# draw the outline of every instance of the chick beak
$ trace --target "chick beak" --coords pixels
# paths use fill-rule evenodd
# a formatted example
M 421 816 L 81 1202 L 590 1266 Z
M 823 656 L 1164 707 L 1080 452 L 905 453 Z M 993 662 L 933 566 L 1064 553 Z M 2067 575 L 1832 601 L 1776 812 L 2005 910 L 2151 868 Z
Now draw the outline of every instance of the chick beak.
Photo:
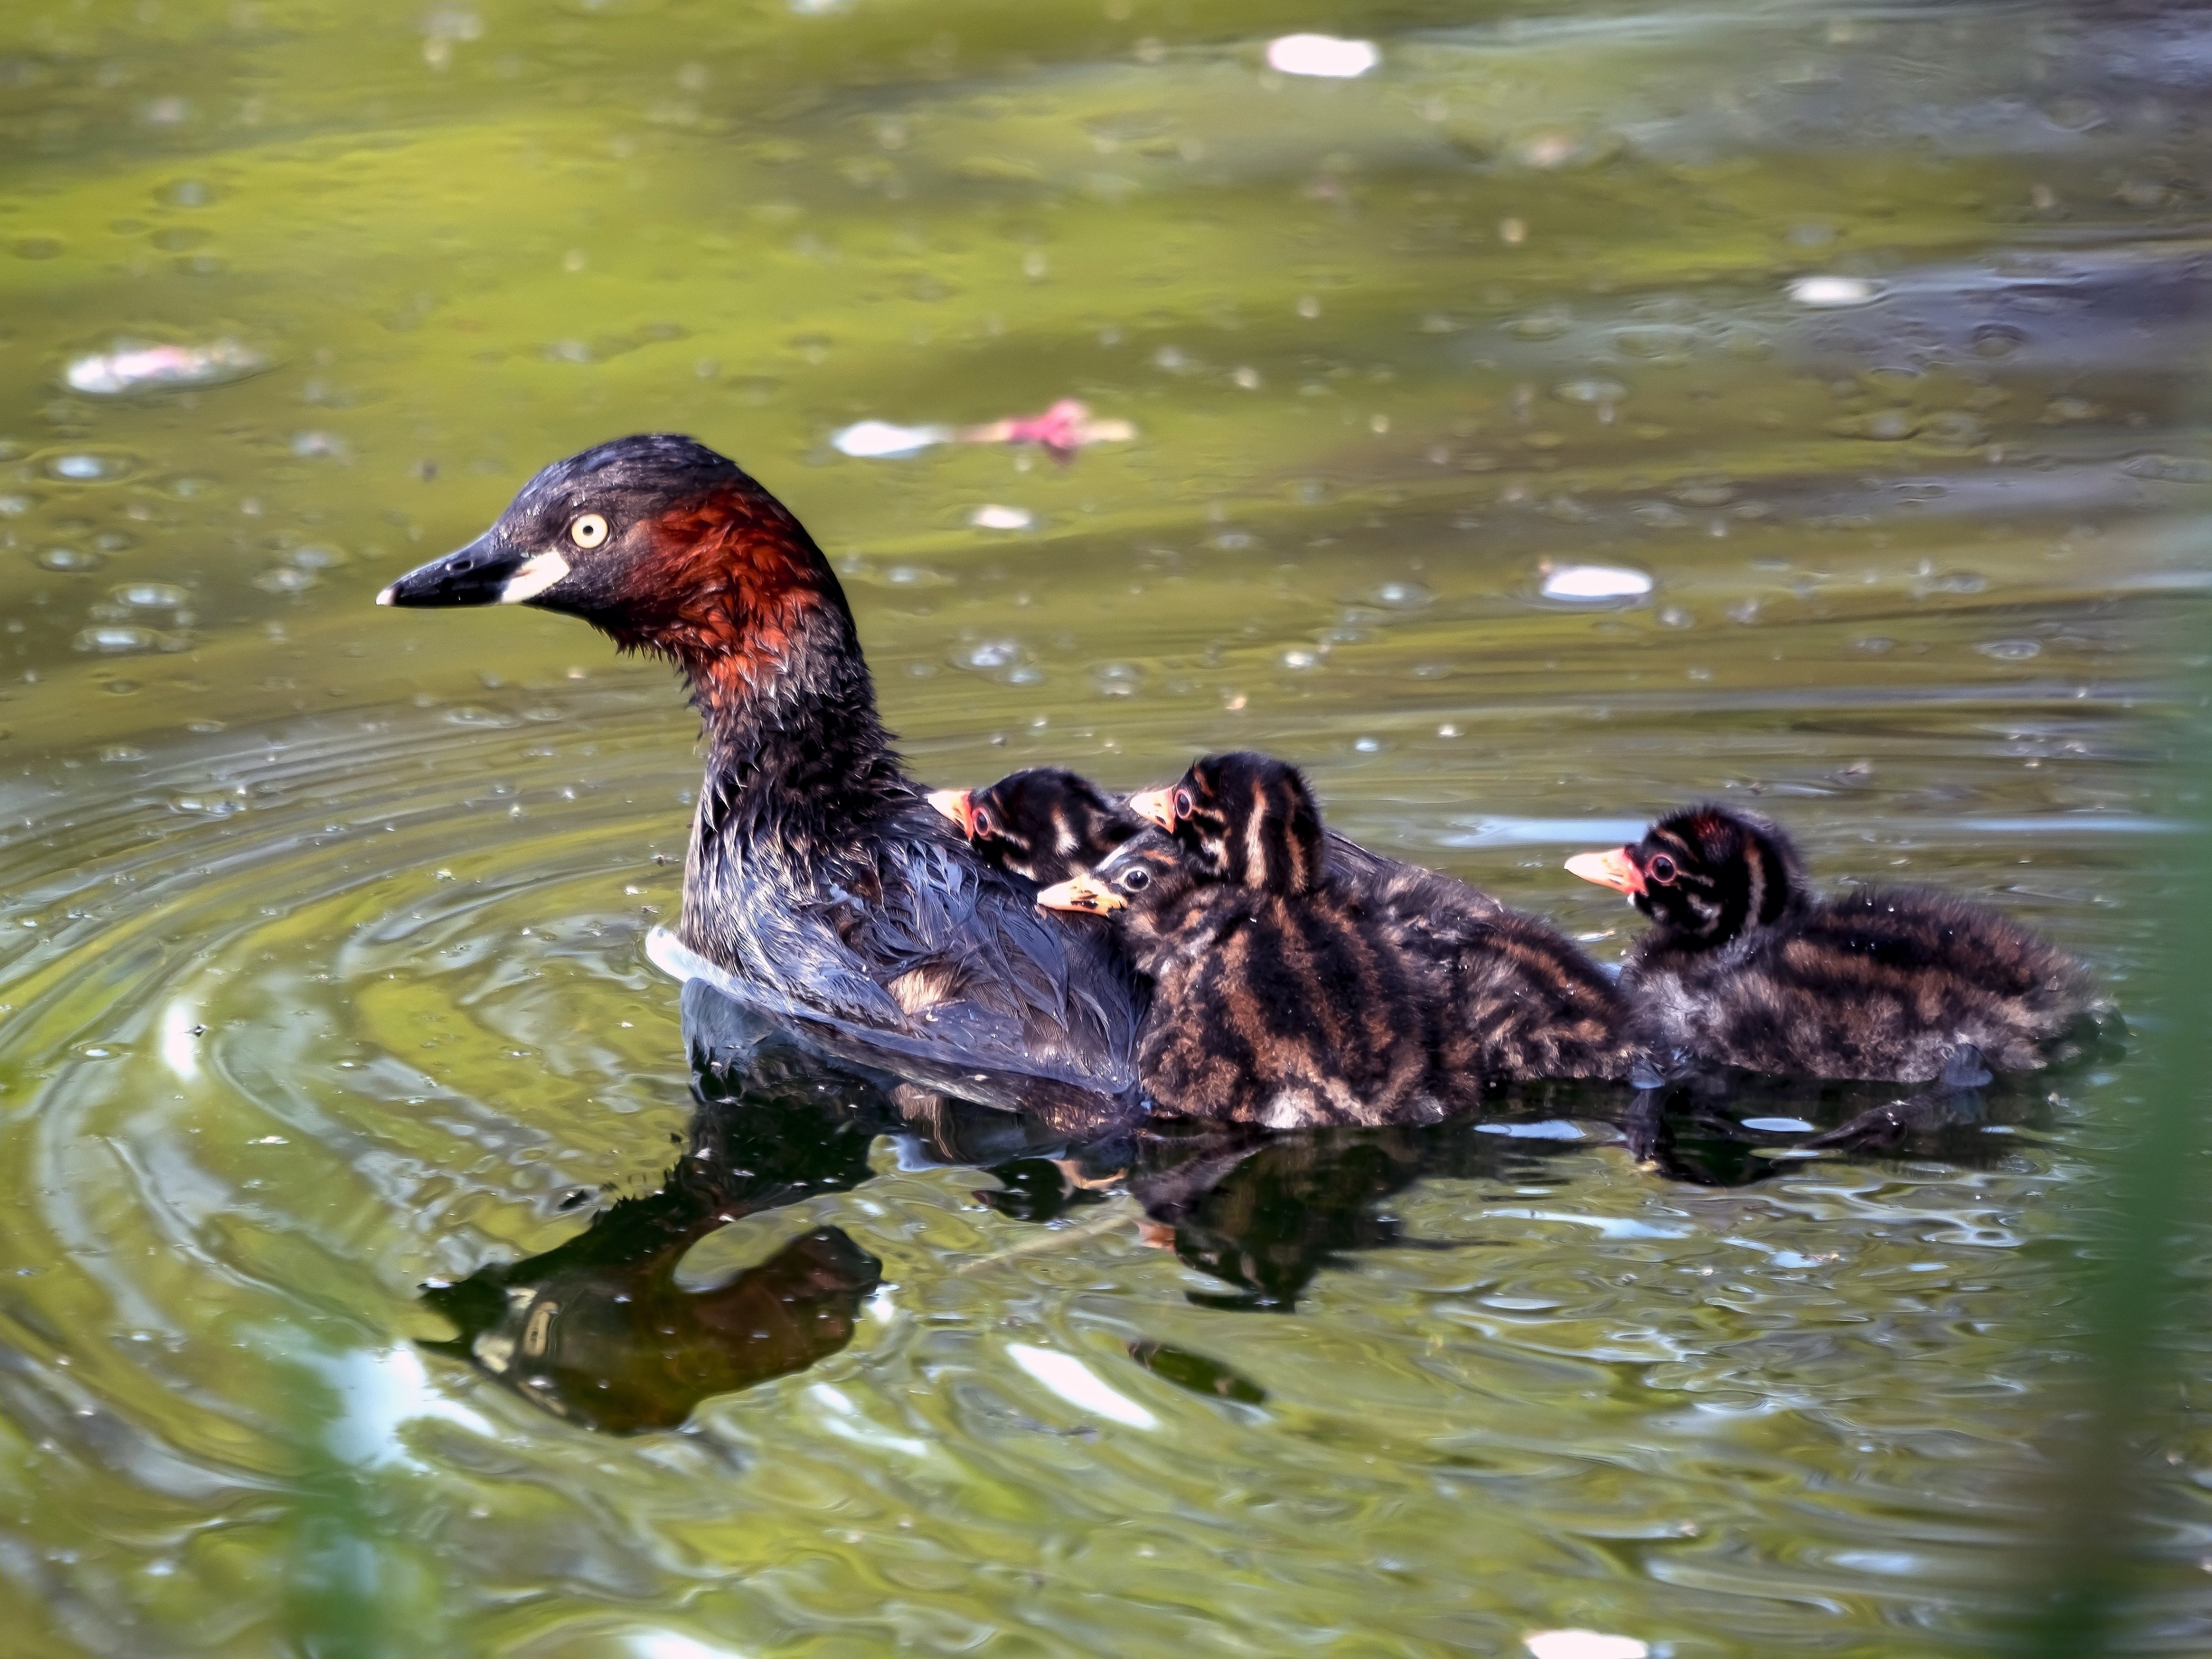
M 1646 890 L 1643 875 L 1632 856 L 1632 849 L 1625 847 L 1609 851 L 1584 853 L 1567 860 L 1565 867 L 1569 872 L 1594 884 L 1607 886 L 1632 896 L 1643 895 Z
M 1042 890 L 1035 900 L 1039 908 L 1105 915 L 1126 908 L 1127 901 L 1104 882 L 1084 874 Z
M 1138 793 L 1128 797 L 1126 804 L 1129 810 L 1165 831 L 1172 833 L 1175 824 L 1172 788 L 1163 787 Z
M 930 793 L 926 798 L 928 805 L 958 827 L 963 836 L 972 838 L 974 834 L 972 809 L 970 802 L 971 791 L 941 790 Z

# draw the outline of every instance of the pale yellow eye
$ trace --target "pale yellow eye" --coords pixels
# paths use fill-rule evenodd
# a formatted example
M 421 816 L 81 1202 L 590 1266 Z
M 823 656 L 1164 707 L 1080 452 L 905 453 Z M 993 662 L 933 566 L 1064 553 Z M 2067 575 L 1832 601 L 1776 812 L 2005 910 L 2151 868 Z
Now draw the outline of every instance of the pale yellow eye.
M 571 524 L 568 533 L 574 544 L 582 549 L 596 548 L 606 540 L 610 529 L 604 517 L 596 514 L 586 514 L 579 517 Z

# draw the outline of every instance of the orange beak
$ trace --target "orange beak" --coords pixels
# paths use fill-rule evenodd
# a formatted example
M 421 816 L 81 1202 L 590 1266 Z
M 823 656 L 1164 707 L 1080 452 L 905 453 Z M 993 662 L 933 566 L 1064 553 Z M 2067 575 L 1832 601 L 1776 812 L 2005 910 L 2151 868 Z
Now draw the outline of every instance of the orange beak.
M 1041 909 L 1068 911 L 1103 915 L 1127 907 L 1127 901 L 1104 882 L 1089 875 L 1082 875 L 1040 890 L 1035 902 Z
M 1174 789 L 1170 787 L 1140 792 L 1128 797 L 1126 804 L 1130 810 L 1164 831 L 1172 832 L 1176 823 L 1173 807 Z
M 970 803 L 971 791 L 941 790 L 931 793 L 927 797 L 928 805 L 957 825 L 963 836 L 972 837 L 974 833 L 972 810 Z
M 1583 879 L 1632 896 L 1643 895 L 1646 890 L 1643 875 L 1632 859 L 1632 849 L 1625 847 L 1612 851 L 1584 853 L 1565 860 L 1565 870 Z

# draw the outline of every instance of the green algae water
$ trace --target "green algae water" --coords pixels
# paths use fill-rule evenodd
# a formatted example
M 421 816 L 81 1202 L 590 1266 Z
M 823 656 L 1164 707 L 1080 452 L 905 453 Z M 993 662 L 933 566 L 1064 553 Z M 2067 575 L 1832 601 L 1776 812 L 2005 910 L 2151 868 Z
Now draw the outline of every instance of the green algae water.
M 1546 1653 L 1580 1629 L 1677 1656 L 1993 1652 L 2045 1613 L 2082 1416 L 2106 1164 L 2155 1095 L 2163 933 L 2197 848 L 2211 446 L 2202 400 L 2212 252 L 2212 19 L 2152 4 L 1358 5 L 573 0 L 365 7 L 316 0 L 18 0 L 0 15 L 0 1578 L 10 1654 L 602 1656 Z M 1940 1128 L 1850 1158 L 1789 1151 L 1894 1091 L 1838 1085 L 1672 1102 L 1656 1133 L 1621 1091 L 1528 1091 L 1480 1121 L 1413 1131 L 1081 1147 L 767 1048 L 744 1077 L 696 1079 L 647 933 L 674 915 L 699 758 L 671 676 L 550 615 L 378 611 L 382 584 L 478 532 L 538 466 L 612 434 L 685 430 L 735 457 L 800 514 L 845 580 L 888 718 L 922 777 L 963 785 L 1049 759 L 1125 788 L 1165 780 L 1200 748 L 1265 746 L 1306 764 L 1338 828 L 1480 883 L 1616 956 L 1636 919 L 1559 865 L 1693 797 L 1753 802 L 1796 830 L 1822 879 L 1923 879 L 1993 901 L 2086 957 L 2136 1031 L 2128 1046 L 1956 1099 Z M 2212 1650 L 2212 1472 L 2199 1302 L 2180 1390 L 2118 1443 L 2129 1651 Z M 1286 74 L 1268 43 L 1310 30 L 1373 44 L 1364 74 Z M 975 430 L 1082 402 L 1098 440 L 1063 453 Z

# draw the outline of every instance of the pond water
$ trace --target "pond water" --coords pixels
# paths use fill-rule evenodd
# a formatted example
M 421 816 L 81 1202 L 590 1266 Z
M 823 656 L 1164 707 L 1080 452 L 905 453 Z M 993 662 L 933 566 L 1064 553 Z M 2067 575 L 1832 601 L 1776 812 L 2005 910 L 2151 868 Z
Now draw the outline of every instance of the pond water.
M 1823 878 L 1922 878 L 1994 900 L 2084 955 L 2140 1031 L 2191 793 L 2181 676 L 2202 665 L 2211 452 L 2202 416 L 2212 19 L 2180 7 L 2012 4 L 1366 5 L 575 0 L 360 9 L 318 0 L 24 0 L 0 15 L 0 1582 L 14 1653 L 622 1655 L 1520 1653 L 1534 1632 L 1584 1628 L 1689 1656 L 1986 1651 L 2037 1607 L 2053 1462 L 2074 1430 L 2078 1243 L 2098 1165 L 2148 1089 L 2139 1050 L 1959 1097 L 1948 1126 L 1861 1157 L 1777 1156 L 1893 1091 L 1841 1086 L 1678 1102 L 1656 1133 L 1624 1091 L 1528 1091 L 1479 1121 L 1407 1132 L 1064 1145 L 1007 1114 L 944 1112 L 778 1049 L 693 1093 L 675 988 L 643 951 L 677 903 L 696 737 L 671 676 L 550 615 L 378 611 L 381 584 L 477 532 L 542 463 L 627 430 L 688 430 L 736 457 L 799 511 L 844 575 L 889 719 L 922 776 L 969 784 L 1047 758 L 1135 787 L 1209 747 L 1266 746 L 1307 764 L 1337 828 L 1483 884 L 1617 956 L 1636 920 L 1559 864 L 1691 798 L 1753 799 L 1796 831 Z M 2137 1651 L 2212 1649 L 2212 1440 L 2199 1425 L 2157 1442 Z M 1069 457 L 994 441 L 855 457 L 836 440 L 860 422 L 967 429 L 1067 399 L 1110 427 Z M 1270 39 L 1323 27 L 1380 50 L 1348 80 L 1271 70 Z

